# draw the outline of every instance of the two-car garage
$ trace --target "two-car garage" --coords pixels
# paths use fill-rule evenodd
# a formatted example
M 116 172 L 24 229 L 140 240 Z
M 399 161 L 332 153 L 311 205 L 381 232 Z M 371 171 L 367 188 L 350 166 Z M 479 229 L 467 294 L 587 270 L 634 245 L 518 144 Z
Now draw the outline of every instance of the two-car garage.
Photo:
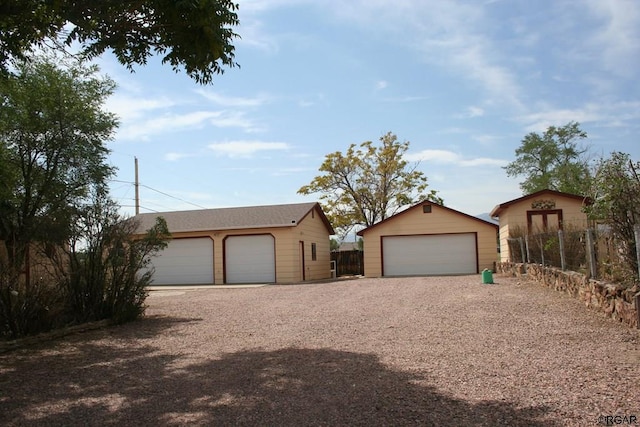
M 365 277 L 393 276 L 454 275 L 476 274 L 485 268 L 493 269 L 497 258 L 497 225 L 438 204 L 430 202 L 422 202 L 365 229 L 358 233 L 364 239 L 364 257 Z
M 209 237 L 199 237 L 197 238 L 181 238 L 170 240 L 166 249 L 162 251 L 152 261 L 155 271 L 153 281 L 153 285 L 210 285 L 214 283 L 214 240 Z M 275 282 L 275 248 L 274 237 L 270 234 L 242 235 L 227 236 L 223 242 L 225 283 L 231 284 L 248 283 L 270 283 Z
M 330 258 L 330 236 L 335 233 L 320 204 L 316 202 L 237 207 L 146 213 L 136 215 L 137 230 L 136 235 L 140 238 L 157 223 L 159 217 L 164 219 L 171 237 L 167 248 L 150 261 L 155 270 L 152 285 L 205 285 L 295 283 L 301 281 L 327 279 L 331 277 Z

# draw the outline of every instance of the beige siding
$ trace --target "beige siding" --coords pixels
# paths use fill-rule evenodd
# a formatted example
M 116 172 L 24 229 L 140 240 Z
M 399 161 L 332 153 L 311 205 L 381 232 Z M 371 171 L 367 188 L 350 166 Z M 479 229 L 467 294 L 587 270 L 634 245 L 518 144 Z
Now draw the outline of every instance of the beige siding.
M 298 226 L 296 232 L 293 243 L 297 251 L 296 256 L 292 261 L 296 264 L 290 266 L 292 271 L 299 271 L 300 260 L 299 256 L 300 248 L 300 241 L 304 242 L 304 252 L 305 280 L 313 280 L 326 279 L 331 277 L 330 264 L 330 237 L 327 229 L 318 212 L 314 210 L 305 217 Z M 316 249 L 316 260 L 312 260 L 312 244 L 315 243 Z M 302 274 L 299 272 L 299 276 L 291 281 L 296 281 L 301 280 Z
M 500 261 L 504 262 L 508 261 L 509 256 L 509 252 L 508 241 L 507 239 L 509 235 L 509 226 L 508 222 L 500 221 L 499 230 L 500 257 Z
M 310 213 L 296 226 L 288 227 L 262 228 L 235 230 L 172 233 L 173 239 L 191 237 L 210 237 L 214 243 L 214 276 L 215 284 L 224 284 L 224 239 L 228 236 L 272 234 L 275 239 L 276 283 L 290 283 L 302 281 L 300 240 L 304 242 L 304 250 L 306 271 L 305 280 L 325 279 L 330 277 L 330 262 L 329 233 L 318 212 L 314 211 L 313 217 Z M 317 259 L 312 261 L 311 243 L 316 243 Z
M 497 239 L 496 228 L 492 225 L 473 218 L 452 210 L 443 208 L 437 205 L 432 205 L 432 213 L 423 213 L 422 205 L 417 205 L 364 232 L 364 254 L 365 276 L 370 277 L 378 277 L 382 275 L 382 256 L 381 237 L 395 235 L 417 235 L 459 233 L 477 233 L 477 246 L 479 267 L 480 271 L 486 268 L 493 269 L 494 263 L 497 259 Z
M 500 214 L 499 220 L 500 226 L 500 259 L 504 262 L 508 261 L 510 257 L 507 239 L 510 233 L 519 233 L 526 232 L 527 228 L 527 212 L 532 210 L 532 202 L 537 199 L 554 200 L 556 205 L 553 209 L 562 210 L 563 222 L 564 229 L 586 228 L 587 224 L 587 219 L 586 215 L 582 210 L 583 203 L 575 198 L 566 197 L 555 195 L 542 195 L 538 197 L 526 199 L 505 208 Z M 536 225 L 538 221 L 536 219 L 533 224 Z

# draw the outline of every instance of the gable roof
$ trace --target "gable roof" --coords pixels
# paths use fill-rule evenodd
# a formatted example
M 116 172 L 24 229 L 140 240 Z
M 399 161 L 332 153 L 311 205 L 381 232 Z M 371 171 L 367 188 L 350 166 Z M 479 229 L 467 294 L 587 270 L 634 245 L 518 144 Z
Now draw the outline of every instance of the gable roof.
M 334 234 L 334 230 L 326 216 L 317 202 L 260 206 L 222 208 L 138 214 L 133 218 L 140 222 L 139 231 L 147 230 L 153 226 L 157 217 L 161 216 L 166 220 L 170 233 L 178 232 L 262 228 L 285 227 L 294 227 L 313 211 L 317 212 L 329 231 L 329 234 Z
M 434 206 L 438 209 L 442 209 L 450 212 L 473 220 L 492 227 L 498 230 L 498 225 L 480 218 L 472 216 L 467 214 L 439 204 L 435 202 L 429 201 L 422 201 L 418 203 L 381 221 L 358 232 L 357 235 L 361 236 L 372 229 L 377 227 L 382 224 L 395 220 L 410 211 L 420 208 L 424 205 L 429 205 Z
M 499 217 L 502 212 L 510 206 L 521 202 L 530 199 L 536 198 L 544 195 L 553 196 L 557 196 L 576 200 L 582 203 L 590 203 L 590 199 L 587 197 L 570 193 L 562 192 L 557 191 L 548 189 L 544 189 L 512 200 L 498 205 L 494 207 L 490 214 L 491 217 Z

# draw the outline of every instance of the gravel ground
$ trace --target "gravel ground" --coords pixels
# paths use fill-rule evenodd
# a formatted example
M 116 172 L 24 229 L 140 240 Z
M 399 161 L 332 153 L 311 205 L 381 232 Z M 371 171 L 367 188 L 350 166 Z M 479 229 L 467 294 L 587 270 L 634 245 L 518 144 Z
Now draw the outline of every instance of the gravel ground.
M 570 297 L 533 284 L 496 276 L 496 285 L 482 285 L 478 276 L 354 280 L 313 284 L 233 289 L 162 290 L 150 294 L 146 319 L 131 324 L 87 332 L 0 354 L 0 425 L 206 425 L 289 426 L 312 425 L 558 426 L 620 425 L 615 422 L 640 423 L 640 333 L 595 313 Z

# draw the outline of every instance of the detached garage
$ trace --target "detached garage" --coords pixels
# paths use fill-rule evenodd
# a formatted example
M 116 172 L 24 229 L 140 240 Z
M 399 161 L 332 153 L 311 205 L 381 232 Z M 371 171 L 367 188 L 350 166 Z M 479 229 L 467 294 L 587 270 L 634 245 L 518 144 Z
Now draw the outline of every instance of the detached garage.
M 358 233 L 364 239 L 364 257 L 365 277 L 394 276 L 449 275 L 476 274 L 485 268 L 492 269 L 497 258 L 497 225 L 446 207 L 430 202 L 422 202 Z
M 318 203 L 307 203 L 167 212 L 139 214 L 135 218 L 139 223 L 138 229 L 140 233 L 150 228 L 159 216 L 165 219 L 172 237 L 167 248 L 151 261 L 155 270 L 152 285 L 203 285 L 257 283 L 288 283 L 331 278 L 329 237 L 334 231 Z

